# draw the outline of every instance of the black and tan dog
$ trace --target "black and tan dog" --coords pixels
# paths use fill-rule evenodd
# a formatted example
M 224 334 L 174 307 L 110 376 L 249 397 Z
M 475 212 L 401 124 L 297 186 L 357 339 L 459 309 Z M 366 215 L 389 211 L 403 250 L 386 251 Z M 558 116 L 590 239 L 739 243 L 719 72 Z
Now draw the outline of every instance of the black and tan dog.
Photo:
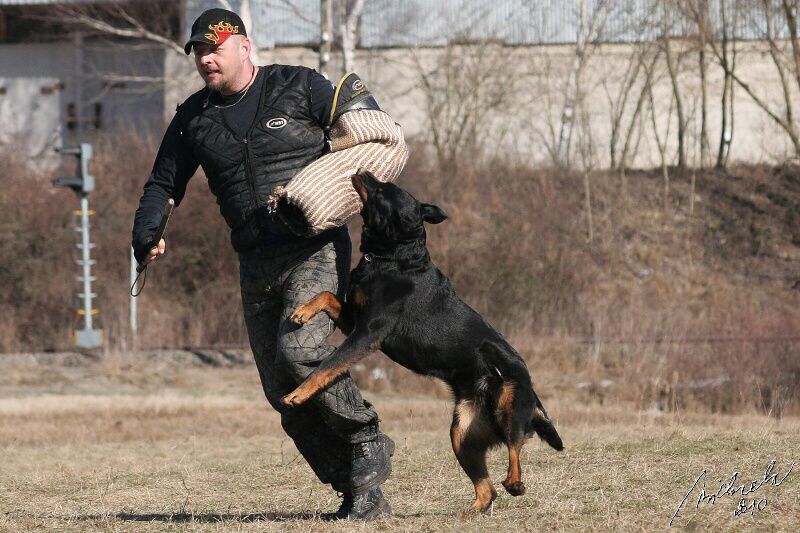
M 364 221 L 361 246 L 364 255 L 352 274 L 345 301 L 326 291 L 297 308 L 290 319 L 301 325 L 323 310 L 348 337 L 304 382 L 281 400 L 287 406 L 302 404 L 373 350 L 381 350 L 394 361 L 420 374 L 438 377 L 446 382 L 454 393 L 455 405 L 451 430 L 452 447 L 460 464 L 475 486 L 476 498 L 468 512 L 487 511 L 497 494 L 488 475 L 486 455 L 489 448 L 502 443 L 507 446 L 509 455 L 508 475 L 502 484 L 511 495 L 518 496 L 525 492 L 519 460 L 520 448 L 534 432 L 557 450 L 563 449 L 562 442 L 534 390 L 526 364 L 510 344 L 477 313 L 457 296 L 447 278 L 432 263 L 426 247 L 425 222 L 436 224 L 446 220 L 446 214 L 436 206 L 418 202 L 413 196 L 396 185 L 380 182 L 367 172 L 360 171 L 351 181 L 364 203 L 362 214 Z

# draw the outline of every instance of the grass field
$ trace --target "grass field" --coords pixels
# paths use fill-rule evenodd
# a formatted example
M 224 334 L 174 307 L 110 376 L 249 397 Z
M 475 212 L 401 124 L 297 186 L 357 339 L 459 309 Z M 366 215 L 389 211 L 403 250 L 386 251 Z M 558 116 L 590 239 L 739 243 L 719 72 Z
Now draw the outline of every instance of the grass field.
M 786 477 L 793 462 L 800 462 L 800 420 L 747 416 L 642 413 L 629 404 L 584 404 L 565 386 L 548 385 L 547 375 L 537 375 L 537 386 L 563 437 L 567 449 L 559 454 L 533 438 L 524 449 L 523 462 L 528 494 L 514 499 L 502 490 L 506 456 L 502 449 L 491 454 L 491 470 L 500 494 L 490 515 L 463 519 L 457 514 L 471 503 L 472 487 L 456 463 L 448 441 L 450 402 L 432 397 L 365 393 L 380 411 L 384 428 L 398 443 L 392 478 L 383 487 L 395 510 L 394 517 L 369 524 L 321 522 L 318 514 L 338 508 L 339 498 L 327 487 L 319 483 L 280 428 L 278 416 L 264 405 L 255 369 L 250 364 L 213 367 L 156 359 L 84 363 L 75 356 L 53 365 L 20 358 L 13 364 L 0 364 L 0 530 L 7 531 L 311 531 L 498 531 L 547 530 L 646 531 L 666 529 L 678 506 L 703 471 L 707 472 L 705 494 L 713 494 L 738 471 L 735 487 L 757 488 L 745 497 L 756 509 L 735 517 L 741 494 L 699 501 L 703 481 L 698 481 L 672 525 L 685 529 L 800 531 L 800 463 Z

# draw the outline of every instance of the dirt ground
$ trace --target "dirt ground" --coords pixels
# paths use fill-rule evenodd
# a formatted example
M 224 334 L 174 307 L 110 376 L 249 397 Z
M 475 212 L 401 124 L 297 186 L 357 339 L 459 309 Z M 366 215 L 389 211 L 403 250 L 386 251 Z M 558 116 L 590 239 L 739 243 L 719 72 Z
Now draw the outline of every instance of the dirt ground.
M 395 516 L 371 524 L 321 522 L 319 514 L 338 508 L 339 497 L 319 483 L 280 428 L 279 418 L 263 400 L 254 367 L 245 357 L 201 358 L 185 353 L 114 357 L 91 361 L 80 355 L 0 356 L 0 531 L 451 531 L 594 530 L 643 531 L 677 529 L 800 531 L 800 463 L 800 419 L 744 415 L 736 416 L 643 412 L 623 403 L 588 403 L 544 375 L 537 376 L 537 387 L 564 440 L 567 450 L 558 454 L 535 438 L 526 445 L 522 458 L 528 494 L 514 499 L 501 489 L 507 460 L 503 449 L 491 454 L 491 472 L 500 494 L 490 515 L 462 519 L 458 514 L 471 503 L 472 487 L 458 466 L 450 448 L 448 432 L 451 405 L 444 399 L 421 394 L 406 395 L 365 392 L 381 414 L 384 428 L 397 442 L 393 476 L 384 486 Z

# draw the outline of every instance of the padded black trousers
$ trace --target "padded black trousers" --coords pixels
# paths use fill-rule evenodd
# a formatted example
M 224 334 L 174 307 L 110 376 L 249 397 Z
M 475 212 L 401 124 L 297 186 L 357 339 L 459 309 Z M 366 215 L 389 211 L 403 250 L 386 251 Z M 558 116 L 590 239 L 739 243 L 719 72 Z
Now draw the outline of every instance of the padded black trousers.
M 245 320 L 251 346 L 267 400 L 281 415 L 282 426 L 320 480 L 341 492 L 348 492 L 352 444 L 373 440 L 378 433 L 378 415 L 369 403 L 364 400 L 349 373 L 342 376 L 304 405 L 290 408 L 281 405 L 279 400 L 302 382 L 335 347 L 324 343 L 335 327 L 326 314 L 320 313 L 301 327 L 288 319 L 295 308 L 323 291 L 328 291 L 341 296 L 346 287 L 350 264 L 351 244 L 347 233 L 339 233 L 334 240 L 311 241 L 261 248 L 240 254 L 240 281 Z

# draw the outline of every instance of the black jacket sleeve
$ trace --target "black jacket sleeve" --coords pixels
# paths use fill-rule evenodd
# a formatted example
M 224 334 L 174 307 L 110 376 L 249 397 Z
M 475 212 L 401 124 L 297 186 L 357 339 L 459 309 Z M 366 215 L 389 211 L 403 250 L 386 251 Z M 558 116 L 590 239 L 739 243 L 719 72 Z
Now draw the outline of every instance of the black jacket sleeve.
M 132 235 L 132 244 L 137 261 L 141 263 L 142 260 L 156 243 L 152 242 L 168 199 L 173 198 L 177 207 L 185 194 L 187 183 L 200 165 L 193 156 L 183 137 L 179 108 L 166 131 L 158 152 L 152 171 L 144 187 L 144 191 L 135 214 Z
M 334 91 L 334 87 L 332 83 L 318 72 L 314 71 L 311 77 L 310 87 L 311 101 L 311 110 L 313 118 L 324 128 L 327 124 L 328 116 L 330 112 Z

